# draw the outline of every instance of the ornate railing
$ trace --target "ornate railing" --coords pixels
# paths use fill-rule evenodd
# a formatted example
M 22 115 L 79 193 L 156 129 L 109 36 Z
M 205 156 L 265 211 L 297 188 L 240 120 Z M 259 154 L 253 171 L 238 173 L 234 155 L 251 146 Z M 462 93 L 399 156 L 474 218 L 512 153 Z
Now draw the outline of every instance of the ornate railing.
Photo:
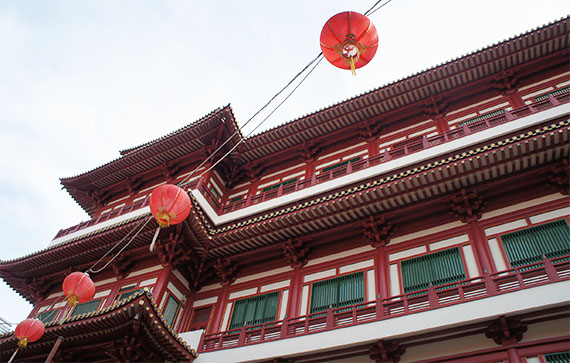
M 436 309 L 480 299 L 504 294 L 529 288 L 570 279 L 570 255 L 567 255 L 512 269 L 435 287 L 431 286 L 427 289 L 374 301 L 352 305 L 297 317 L 216 333 L 203 335 L 198 348 L 198 352 L 204 352 L 236 347 L 294 337 L 383 320 L 410 314 Z
M 436 146 L 510 121 L 566 103 L 570 102 L 570 91 L 556 95 L 549 94 L 546 98 L 510 111 L 506 110 L 502 113 L 447 132 L 429 137 L 424 137 L 415 142 L 406 144 L 378 155 L 333 169 L 323 173 L 315 174 L 311 178 L 305 179 L 289 184 L 231 203 L 222 206 L 219 200 L 206 186 L 202 179 L 194 181 L 187 185 L 187 189 L 198 189 L 218 214 L 223 214 L 231 212 L 297 191 L 308 188 L 345 175 L 378 165 L 382 163 Z M 66 229 L 60 230 L 54 238 L 60 237 L 130 212 L 148 205 L 148 196 L 134 203 L 125 205 L 117 209 Z
M 201 190 L 206 199 L 210 201 L 213 208 L 223 214 L 231 212 L 297 191 L 358 171 L 398 158 L 405 156 L 478 132 L 500 125 L 519 118 L 551 108 L 570 101 L 570 91 L 557 95 L 550 95 L 546 98 L 510 111 L 506 110 L 502 113 L 470 124 L 464 124 L 459 128 L 429 137 L 424 136 L 415 142 L 409 143 L 385 152 L 381 154 L 336 168 L 323 173 L 315 174 L 311 178 L 299 180 L 295 183 L 282 185 L 278 188 L 261 193 L 220 207 L 218 201 L 206 187 Z

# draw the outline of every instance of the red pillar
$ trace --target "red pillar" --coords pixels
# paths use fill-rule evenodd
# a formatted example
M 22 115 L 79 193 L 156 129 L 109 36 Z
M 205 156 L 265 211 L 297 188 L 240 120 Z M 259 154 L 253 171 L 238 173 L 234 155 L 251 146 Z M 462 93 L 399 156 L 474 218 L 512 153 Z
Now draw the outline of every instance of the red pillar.
M 511 348 L 507 350 L 508 358 L 509 363 L 521 363 L 522 361 L 516 349 L 515 348 Z
M 496 272 L 496 267 L 492 258 L 492 256 L 485 234 L 483 230 L 477 221 L 468 223 L 470 224 L 473 241 L 473 246 L 481 268 L 483 269 L 482 274 L 486 271 L 490 273 Z
M 389 283 L 387 278 L 388 276 L 388 268 L 387 264 L 385 251 L 384 247 L 377 247 L 376 264 L 376 299 L 379 293 L 381 298 L 387 298 L 389 295 L 388 290 L 389 292 L 388 285 Z
M 103 307 L 104 308 L 106 308 L 112 305 L 114 301 L 114 299 L 118 292 L 121 284 L 118 280 L 112 288 L 107 300 L 106 301 Z
M 228 287 L 227 286 L 223 286 L 221 291 L 219 295 L 219 298 L 216 304 L 214 314 L 213 312 L 212 324 L 210 329 L 210 333 L 218 332 L 220 328 L 222 322 L 223 316 L 224 311 L 227 304 L 227 300 L 226 296 Z
M 163 268 L 160 275 L 159 276 L 155 285 L 152 293 L 155 301 L 159 307 L 167 285 L 169 280 L 170 274 L 171 271 L 169 267 L 163 267 Z
M 291 282 L 289 291 L 289 295 L 287 309 L 287 317 L 289 318 L 293 317 L 297 317 L 299 313 L 299 304 L 301 293 L 302 288 L 301 277 L 301 268 L 295 268 L 293 276 Z

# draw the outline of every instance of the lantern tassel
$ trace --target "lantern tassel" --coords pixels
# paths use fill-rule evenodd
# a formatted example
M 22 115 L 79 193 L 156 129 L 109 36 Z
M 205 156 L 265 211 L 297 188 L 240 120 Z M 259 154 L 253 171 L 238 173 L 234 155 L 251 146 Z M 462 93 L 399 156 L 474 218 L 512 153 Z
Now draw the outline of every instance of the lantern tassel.
M 8 363 L 12 363 L 15 357 L 19 350 L 19 348 L 17 348 L 13 354 L 8 362 Z
M 356 76 L 355 68 L 354 57 L 350 57 L 350 61 L 351 71 L 354 77 L 355 76 Z
M 150 252 L 154 252 L 155 248 L 155 244 L 161 228 L 159 226 L 156 230 L 149 248 Z

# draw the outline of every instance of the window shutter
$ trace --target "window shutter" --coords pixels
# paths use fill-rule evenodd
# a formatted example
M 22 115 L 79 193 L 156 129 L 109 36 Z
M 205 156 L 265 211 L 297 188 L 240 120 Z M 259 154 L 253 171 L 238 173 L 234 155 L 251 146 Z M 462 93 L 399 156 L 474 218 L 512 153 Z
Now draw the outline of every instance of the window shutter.
M 58 310 L 50 310 L 52 311 L 43 312 L 38 315 L 38 319 L 44 323 L 45 324 L 47 324 L 53 321 L 57 314 Z
M 275 320 L 279 301 L 280 292 L 276 290 L 276 292 L 239 300 L 235 302 L 235 303 L 229 330 L 236 329 L 246 326 L 261 324 Z
M 544 358 L 547 363 L 565 363 L 570 361 L 570 351 L 565 351 L 567 352 L 560 352 L 554 353 L 544 354 Z
M 173 326 L 174 322 L 174 319 L 178 310 L 180 304 L 171 296 L 169 296 L 169 298 L 164 309 L 163 315 L 164 319 L 168 324 L 168 325 Z
M 430 283 L 435 286 L 443 285 L 451 282 L 464 280 L 466 277 L 464 268 L 459 249 L 457 247 L 407 260 L 401 262 L 402 272 L 402 280 L 404 288 L 404 293 L 407 293 L 428 288 Z
M 364 275 L 362 271 L 354 274 L 342 276 L 327 280 L 314 283 L 312 287 L 311 308 L 311 313 L 329 310 L 329 306 L 335 308 L 364 302 Z
M 570 254 L 570 228 L 565 220 L 559 220 L 553 222 L 517 231 L 500 236 L 508 259 L 512 267 L 517 267 L 542 261 L 542 254 L 549 258 L 554 258 Z
M 141 288 L 142 289 L 138 289 L 131 291 L 123 293 L 118 297 L 117 302 L 120 302 L 129 298 L 134 295 L 140 291 L 144 290 Z
M 97 310 L 101 301 L 101 299 L 97 299 L 99 300 L 94 300 L 84 303 L 76 305 L 75 309 L 74 309 L 72 314 L 71 317 L 74 317 L 83 314 L 87 314 Z

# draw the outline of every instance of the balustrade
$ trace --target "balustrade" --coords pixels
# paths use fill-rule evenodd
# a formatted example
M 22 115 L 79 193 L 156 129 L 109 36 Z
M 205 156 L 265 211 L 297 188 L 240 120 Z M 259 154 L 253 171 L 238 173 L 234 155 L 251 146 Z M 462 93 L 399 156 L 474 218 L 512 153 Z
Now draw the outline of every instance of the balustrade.
M 438 286 L 434 286 L 410 293 L 333 309 L 332 307 L 326 311 L 262 324 L 254 325 L 217 333 L 203 335 L 199 345 L 199 351 L 204 352 L 265 342 L 310 334 L 392 318 L 445 307 L 480 299 L 500 295 L 538 286 L 570 279 L 570 255 L 567 255 L 495 273 Z

